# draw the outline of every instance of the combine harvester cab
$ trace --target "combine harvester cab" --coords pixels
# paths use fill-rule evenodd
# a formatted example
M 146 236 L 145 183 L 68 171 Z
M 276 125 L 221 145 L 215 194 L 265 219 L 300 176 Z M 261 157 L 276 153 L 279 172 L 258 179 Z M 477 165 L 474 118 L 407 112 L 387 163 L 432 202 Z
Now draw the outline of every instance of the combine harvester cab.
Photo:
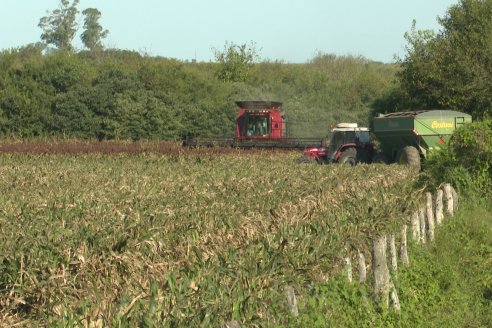
M 300 138 L 289 136 L 287 129 L 287 121 L 285 113 L 282 108 L 282 103 L 277 101 L 265 101 L 255 100 L 253 101 L 236 101 L 237 111 L 234 137 L 217 137 L 203 138 L 192 136 L 186 136 L 183 140 L 183 146 L 192 147 L 202 146 L 209 147 L 213 147 L 218 146 L 223 147 L 246 148 L 270 148 L 293 149 L 303 149 L 320 143 L 320 138 Z
M 287 121 L 285 113 L 281 107 L 283 103 L 275 101 L 236 101 L 238 107 L 236 121 L 236 128 L 234 146 L 240 148 L 273 148 L 296 149 L 309 147 L 320 143 L 320 138 L 298 138 L 289 136 L 287 128 Z
M 360 163 L 369 163 L 374 155 L 374 146 L 370 140 L 369 129 L 366 127 L 359 127 L 357 123 L 339 123 L 336 127 L 331 130 L 331 138 L 328 144 L 323 144 L 317 147 L 310 147 L 306 149 L 303 155 L 298 159 L 298 163 L 303 164 L 313 163 L 324 164 L 338 163 L 354 165 Z
M 472 122 L 472 116 L 461 112 L 448 110 L 422 110 L 424 111 L 402 112 L 398 112 L 381 115 L 374 118 L 372 124 L 372 130 L 374 134 L 380 142 L 380 151 L 374 157 L 373 162 L 380 163 L 391 163 L 408 164 L 420 168 L 422 160 L 426 158 L 431 151 L 438 149 L 443 145 L 448 143 L 451 136 L 455 130 L 467 123 Z

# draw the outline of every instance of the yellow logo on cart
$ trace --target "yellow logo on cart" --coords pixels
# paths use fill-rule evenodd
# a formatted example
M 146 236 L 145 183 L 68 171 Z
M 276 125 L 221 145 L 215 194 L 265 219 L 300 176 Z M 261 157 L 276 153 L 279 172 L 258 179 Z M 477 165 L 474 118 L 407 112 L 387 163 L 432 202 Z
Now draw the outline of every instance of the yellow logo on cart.
M 451 122 L 445 122 L 433 121 L 432 124 L 432 128 L 435 129 L 444 129 L 453 128 L 454 126 L 455 125 Z

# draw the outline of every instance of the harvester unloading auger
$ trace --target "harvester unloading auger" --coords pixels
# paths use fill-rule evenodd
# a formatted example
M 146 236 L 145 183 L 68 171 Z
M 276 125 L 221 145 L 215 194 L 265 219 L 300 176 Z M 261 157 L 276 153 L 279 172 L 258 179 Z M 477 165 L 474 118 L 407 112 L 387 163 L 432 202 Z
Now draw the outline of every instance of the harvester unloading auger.
M 316 145 L 321 142 L 320 138 L 300 138 L 289 136 L 287 132 L 287 122 L 285 113 L 281 107 L 283 103 L 276 101 L 236 101 L 237 109 L 235 133 L 235 137 L 208 137 L 186 136 L 183 140 L 183 146 L 190 147 L 213 147 L 217 146 L 222 147 L 251 148 L 272 148 L 295 149 L 302 149 Z

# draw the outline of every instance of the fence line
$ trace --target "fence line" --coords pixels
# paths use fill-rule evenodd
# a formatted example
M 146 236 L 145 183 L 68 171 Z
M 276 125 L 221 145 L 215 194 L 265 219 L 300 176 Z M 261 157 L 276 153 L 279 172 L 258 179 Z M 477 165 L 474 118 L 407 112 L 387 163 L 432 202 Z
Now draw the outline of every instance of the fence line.
M 401 307 L 396 287 L 392 279 L 397 274 L 398 266 L 396 240 L 395 235 L 383 235 L 373 240 L 371 251 L 372 272 L 374 279 L 374 301 L 381 306 L 388 308 L 390 304 L 395 311 L 399 311 Z M 417 210 L 413 212 L 410 219 L 412 239 L 415 243 L 425 245 L 428 239 L 429 243 L 435 239 L 435 228 L 442 224 L 445 218 L 444 211 L 452 218 L 458 205 L 458 196 L 451 184 L 445 183 L 436 192 L 434 196 L 428 191 L 425 195 L 425 202 Z M 407 235 L 408 227 L 405 223 L 400 229 L 400 259 L 404 267 L 410 267 L 407 245 Z M 284 289 L 287 307 L 291 315 L 295 317 L 299 315 L 298 303 L 294 288 L 288 285 Z M 367 269 L 365 256 L 362 251 L 357 250 L 357 256 L 359 283 L 365 284 L 367 280 Z M 349 283 L 353 282 L 352 259 L 348 256 L 343 259 L 345 273 Z M 220 327 L 227 328 L 240 328 L 241 324 L 236 319 L 225 323 Z M 388 246 L 392 272 L 388 269 Z

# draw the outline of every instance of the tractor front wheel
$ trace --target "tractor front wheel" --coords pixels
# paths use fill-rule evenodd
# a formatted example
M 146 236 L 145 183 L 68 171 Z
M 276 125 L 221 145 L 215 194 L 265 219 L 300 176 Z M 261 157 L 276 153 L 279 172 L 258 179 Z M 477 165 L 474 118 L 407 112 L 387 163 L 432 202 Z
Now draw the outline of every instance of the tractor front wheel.
M 344 150 L 338 161 L 339 163 L 344 164 L 348 164 L 352 166 L 356 165 L 357 151 L 355 148 L 346 148 L 348 149 Z
M 401 149 L 398 158 L 398 163 L 400 164 L 404 164 L 420 168 L 421 165 L 420 154 L 416 147 L 410 146 L 405 146 L 405 147 Z

